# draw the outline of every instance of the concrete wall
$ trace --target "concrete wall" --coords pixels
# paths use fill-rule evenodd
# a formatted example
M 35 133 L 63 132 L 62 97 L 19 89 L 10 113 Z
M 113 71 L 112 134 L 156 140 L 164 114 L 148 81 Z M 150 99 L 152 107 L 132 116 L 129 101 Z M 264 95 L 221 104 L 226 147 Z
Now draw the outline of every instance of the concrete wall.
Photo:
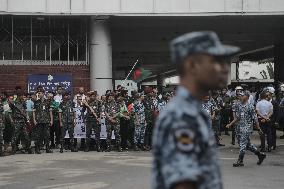
M 154 15 L 173 14 L 182 15 L 180 14 L 189 15 L 204 14 L 208 13 L 220 15 L 223 14 L 284 14 L 284 0 L 0 0 L 0 14 L 10 13 L 19 14 L 88 14 L 92 15 L 97 14 L 105 14 L 109 15 L 116 14 L 120 15 L 131 14 Z
M 42 66 L 43 65 L 39 66 L 40 65 L 34 66 L 30 66 L 22 65 L 24 66 L 16 65 L 11 65 L 7 66 L 1 65 L 0 68 L 0 91 L 4 91 L 13 92 L 16 85 L 17 86 L 21 86 L 23 90 L 27 91 L 27 76 L 31 74 L 55 74 L 68 73 L 72 74 L 73 78 L 73 92 L 75 93 L 77 92 L 79 87 L 81 86 L 85 87 L 86 91 L 89 90 L 90 78 L 89 66 L 46 66 L 48 65 Z

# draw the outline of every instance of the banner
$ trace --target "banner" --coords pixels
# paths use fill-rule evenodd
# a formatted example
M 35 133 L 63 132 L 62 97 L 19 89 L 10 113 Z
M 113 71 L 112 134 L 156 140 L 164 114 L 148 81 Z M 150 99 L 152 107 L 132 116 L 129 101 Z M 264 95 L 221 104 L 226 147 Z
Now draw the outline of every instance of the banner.
M 68 91 L 72 92 L 72 75 L 70 74 L 53 74 L 55 75 L 47 74 L 36 74 L 34 75 L 29 75 L 28 78 L 28 92 L 31 93 L 35 92 L 38 86 L 42 86 L 45 91 L 55 91 L 57 86 L 59 85 L 63 87 L 63 89 Z
M 75 108 L 76 116 L 76 125 L 74 129 L 74 138 L 86 138 L 86 126 L 83 119 L 82 114 L 81 116 L 82 111 L 82 107 L 77 107 Z M 105 117 L 104 114 L 101 118 L 100 124 L 101 126 L 100 139 L 105 139 L 107 138 L 107 134 L 105 121 Z M 93 129 L 92 133 L 91 138 L 95 139 L 95 134 Z M 69 138 L 69 135 L 67 130 L 65 138 Z M 115 139 L 114 134 L 112 131 L 112 139 Z

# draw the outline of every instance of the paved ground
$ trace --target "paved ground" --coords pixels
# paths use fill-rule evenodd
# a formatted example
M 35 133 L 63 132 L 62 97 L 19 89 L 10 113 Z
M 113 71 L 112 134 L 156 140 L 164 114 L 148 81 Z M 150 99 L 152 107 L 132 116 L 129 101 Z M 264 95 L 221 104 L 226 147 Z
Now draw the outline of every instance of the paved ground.
M 84 153 L 85 152 L 75 153 L 68 152 L 61 154 L 57 152 L 51 154 L 32 155 L 18 154 L 14 156 L 0 157 L 0 188 L 3 189 L 101 189 L 145 189 L 149 188 L 150 173 L 151 167 L 151 154 L 147 152 L 99 153 L 94 152 Z M 252 153 L 247 153 L 245 160 L 245 167 L 241 168 L 233 168 L 232 164 L 237 157 L 238 152 L 238 148 L 230 145 L 220 148 L 220 161 L 221 161 L 224 184 L 226 189 L 284 189 L 284 140 L 278 140 L 280 146 L 276 151 L 269 153 L 267 159 L 261 167 L 256 165 L 256 158 Z M 229 137 L 224 137 L 223 142 L 229 144 Z M 254 138 L 254 142 L 259 141 Z

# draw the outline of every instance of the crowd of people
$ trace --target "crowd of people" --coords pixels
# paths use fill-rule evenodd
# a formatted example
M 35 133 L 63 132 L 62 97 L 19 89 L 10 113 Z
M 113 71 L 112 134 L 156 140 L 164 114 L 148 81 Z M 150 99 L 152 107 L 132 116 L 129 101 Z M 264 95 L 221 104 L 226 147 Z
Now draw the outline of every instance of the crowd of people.
M 61 86 L 57 86 L 56 91 L 46 91 L 39 85 L 35 93 L 23 93 L 21 87 L 16 87 L 14 94 L 10 95 L 2 91 L 0 97 L 0 155 L 8 154 L 8 147 L 11 146 L 11 153 L 15 154 L 20 151 L 24 153 L 33 153 L 40 154 L 42 149 L 48 153 L 52 153 L 52 149 L 59 149 L 62 154 L 66 149 L 75 152 L 81 150 L 87 152 L 91 150 L 95 150 L 99 152 L 104 151 L 108 152 L 112 150 L 125 151 L 131 149 L 136 151 L 141 150 L 147 151 L 151 149 L 152 132 L 156 118 L 173 96 L 175 92 L 159 94 L 157 89 L 147 87 L 139 93 L 136 91 L 132 91 L 130 96 L 120 85 L 115 91 L 108 90 L 104 95 L 99 96 L 96 91 L 90 91 L 86 93 L 83 87 L 79 88 L 78 94 L 72 96 L 70 91 L 65 91 Z M 221 142 L 223 133 L 232 137 L 231 144 L 235 145 L 236 141 L 240 144 L 242 160 L 246 146 L 250 144 L 249 140 L 242 147 L 241 123 L 253 122 L 259 124 L 260 137 L 261 141 L 260 152 L 270 151 L 276 149 L 276 128 L 283 129 L 284 119 L 284 89 L 280 88 L 278 92 L 277 97 L 273 87 L 267 87 L 263 88 L 258 92 L 248 91 L 245 87 L 237 86 L 235 90 L 225 89 L 218 91 L 210 91 L 203 101 L 203 108 L 210 115 L 217 145 L 224 146 Z M 74 128 L 76 124 L 77 111 L 74 109 L 79 108 L 81 117 L 85 125 L 86 137 L 82 139 L 79 146 L 78 139 L 74 135 Z M 100 136 L 102 116 L 105 120 L 107 137 L 102 141 Z M 246 109 L 242 109 L 246 103 L 251 105 L 251 116 Z M 284 139 L 284 132 L 280 138 Z M 34 142 L 34 149 L 30 146 Z M 96 137 L 91 137 L 93 132 Z M 69 137 L 65 138 L 67 132 Z M 112 139 L 113 133 L 115 137 Z
M 157 89 L 153 89 L 149 87 L 145 87 L 144 91 L 133 91 L 130 96 L 121 86 L 118 86 L 116 91 L 107 90 L 104 95 L 99 96 L 96 91 L 90 91 L 86 93 L 83 87 L 79 87 L 79 93 L 73 96 L 69 91 L 65 91 L 61 86 L 57 86 L 56 91 L 44 91 L 43 87 L 38 86 L 35 93 L 24 93 L 20 87 L 16 87 L 14 94 L 10 95 L 2 91 L 0 98 L 0 155 L 8 154 L 8 149 L 11 145 L 11 154 L 21 153 L 33 153 L 40 154 L 43 149 L 48 153 L 53 153 L 52 149 L 60 149 L 60 154 L 67 150 L 74 152 L 81 150 L 88 152 L 89 150 L 104 151 L 108 152 L 112 150 L 122 151 L 131 148 L 136 151 L 143 150 L 151 150 L 152 131 L 156 117 L 173 95 L 174 94 L 170 93 L 159 95 Z M 74 128 L 76 125 L 76 115 L 79 107 L 81 117 L 85 125 L 86 137 L 82 139 L 79 146 L 78 139 L 74 137 Z M 100 137 L 102 116 L 105 121 L 107 137 L 102 141 Z M 70 137 L 65 137 L 67 132 Z M 96 137 L 91 137 L 93 132 Z M 113 141 L 112 134 L 115 136 Z
M 263 152 L 270 152 L 277 148 L 276 139 L 277 138 L 276 131 L 278 129 L 283 129 L 283 136 L 280 136 L 280 139 L 284 139 L 284 132 L 283 128 L 284 120 L 284 87 L 283 83 L 277 91 L 271 86 L 265 87 L 256 92 L 251 91 L 241 86 L 237 86 L 234 91 L 228 91 L 226 88 L 221 91 L 213 91 L 203 99 L 203 108 L 207 111 L 211 118 L 212 122 L 212 129 L 214 130 L 217 146 L 226 146 L 220 142 L 221 131 L 223 131 L 226 135 L 230 135 L 228 130 L 232 128 L 232 137 L 231 144 L 234 145 L 236 140 L 240 148 L 240 152 L 238 160 L 233 166 L 235 167 L 244 166 L 243 161 L 246 150 L 249 150 L 257 155 L 259 160 L 258 165 L 267 157 Z M 261 145 L 260 144 L 260 151 L 255 145 L 251 144 L 250 139 L 254 129 L 253 125 L 259 133 Z

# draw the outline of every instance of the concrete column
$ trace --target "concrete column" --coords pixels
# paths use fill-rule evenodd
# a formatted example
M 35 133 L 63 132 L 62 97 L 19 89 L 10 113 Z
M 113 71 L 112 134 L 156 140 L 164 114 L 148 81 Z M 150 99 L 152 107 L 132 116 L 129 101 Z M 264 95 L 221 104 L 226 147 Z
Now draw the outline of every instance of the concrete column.
M 274 75 L 275 81 L 277 81 L 284 82 L 284 42 L 281 43 L 277 44 L 276 44 L 274 48 L 275 48 L 274 53 L 274 63 L 275 61 L 274 68 Z
M 89 49 L 90 63 L 90 86 L 91 90 L 96 90 L 100 96 L 101 95 L 104 94 L 106 90 L 113 90 L 112 73 L 112 49 L 111 40 L 108 22 L 107 18 L 92 17 L 90 21 Z

